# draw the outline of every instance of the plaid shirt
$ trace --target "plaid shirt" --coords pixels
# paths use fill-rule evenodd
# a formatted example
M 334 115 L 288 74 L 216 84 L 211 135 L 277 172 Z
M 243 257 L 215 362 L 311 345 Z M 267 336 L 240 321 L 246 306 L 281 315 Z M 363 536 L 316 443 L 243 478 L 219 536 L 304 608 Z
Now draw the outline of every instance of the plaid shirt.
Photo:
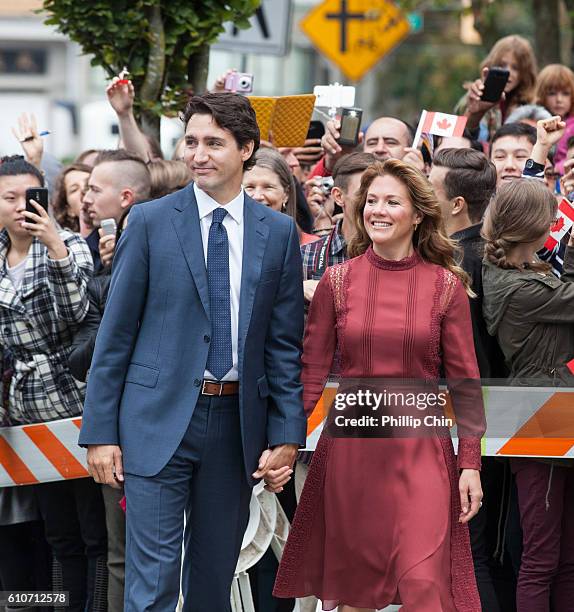
M 59 234 L 68 248 L 68 256 L 61 260 L 52 260 L 48 255 L 47 248 L 37 239 L 33 240 L 28 256 L 21 290 L 16 291 L 6 271 L 6 259 L 11 240 L 4 229 L 0 234 L 0 372 L 0 379 L 9 389 L 0 389 L 0 397 L 4 397 L 4 405 L 0 404 L 0 425 L 41 422 L 79 415 L 82 411 L 84 384 L 74 380 L 67 366 L 67 358 L 74 334 L 89 308 L 87 285 L 93 269 L 92 259 L 89 248 L 81 237 L 64 230 Z
M 301 246 L 301 255 L 303 263 L 303 279 L 308 280 L 312 279 L 318 266 L 318 259 L 322 248 L 326 241 L 331 240 L 331 244 L 327 256 L 327 267 L 344 262 L 348 259 L 347 252 L 347 244 L 341 232 L 342 221 L 339 220 L 329 234 L 318 240 L 305 245 Z

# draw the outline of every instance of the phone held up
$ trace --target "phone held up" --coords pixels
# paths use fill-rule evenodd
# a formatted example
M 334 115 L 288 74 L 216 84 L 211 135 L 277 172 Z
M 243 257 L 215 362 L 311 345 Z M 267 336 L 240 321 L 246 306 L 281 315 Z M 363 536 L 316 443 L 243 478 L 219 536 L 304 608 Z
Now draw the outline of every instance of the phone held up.
M 358 138 L 361 125 L 362 113 L 362 109 L 358 108 L 343 108 L 341 113 L 339 135 L 338 143 L 342 146 L 357 146 L 359 141 Z
M 321 139 L 325 133 L 325 128 L 322 122 L 317 120 L 311 120 L 306 138 L 307 140 L 312 139 Z
M 102 230 L 102 235 L 105 236 L 111 235 L 115 235 L 117 230 L 117 226 L 116 222 L 114 218 L 107 218 L 109 219 L 104 219 L 100 221 L 100 226 Z
M 37 209 L 32 205 L 31 201 L 33 200 L 38 204 L 47 212 L 49 199 L 48 188 L 43 188 L 35 187 L 33 188 L 28 188 L 25 193 L 26 211 L 31 213 L 38 214 Z M 34 223 L 36 222 L 28 218 L 27 222 Z
M 510 74 L 509 70 L 498 67 L 493 67 L 489 69 L 486 79 L 484 82 L 484 89 L 481 98 L 482 101 L 495 103 L 499 101 L 503 93 L 509 78 Z

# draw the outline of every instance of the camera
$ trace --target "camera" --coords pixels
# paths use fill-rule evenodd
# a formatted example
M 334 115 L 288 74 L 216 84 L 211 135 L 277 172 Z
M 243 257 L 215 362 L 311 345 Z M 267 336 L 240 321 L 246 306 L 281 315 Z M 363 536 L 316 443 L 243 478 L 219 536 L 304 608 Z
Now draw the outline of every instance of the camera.
M 333 187 L 334 182 L 332 177 L 323 177 L 321 180 L 321 186 L 323 193 L 327 196 L 329 196 Z
M 239 93 L 251 93 L 253 90 L 253 74 L 247 73 L 232 72 L 226 77 L 224 87 L 225 91 L 231 91 Z

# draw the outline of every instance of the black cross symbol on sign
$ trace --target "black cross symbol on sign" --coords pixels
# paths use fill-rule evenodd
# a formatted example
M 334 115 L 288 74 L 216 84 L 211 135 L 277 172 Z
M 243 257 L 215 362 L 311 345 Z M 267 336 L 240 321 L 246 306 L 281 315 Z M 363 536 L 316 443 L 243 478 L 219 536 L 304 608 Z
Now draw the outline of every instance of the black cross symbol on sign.
M 367 19 L 367 15 L 364 13 L 350 13 L 347 9 L 347 0 L 341 0 L 340 11 L 337 13 L 327 13 L 325 17 L 330 20 L 336 20 L 340 21 L 341 27 L 340 50 L 342 53 L 346 53 L 347 49 L 347 29 L 348 21 L 355 20 L 363 21 Z
M 256 19 L 264 39 L 269 39 L 271 35 L 269 29 L 265 15 L 263 11 L 263 7 L 256 8 Z M 232 34 L 234 37 L 238 35 L 239 30 L 234 24 Z

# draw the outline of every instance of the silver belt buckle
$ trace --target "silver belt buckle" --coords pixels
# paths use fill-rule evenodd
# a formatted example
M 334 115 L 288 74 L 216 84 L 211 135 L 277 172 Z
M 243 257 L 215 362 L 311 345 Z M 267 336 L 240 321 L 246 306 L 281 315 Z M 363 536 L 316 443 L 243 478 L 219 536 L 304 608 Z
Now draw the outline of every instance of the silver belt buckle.
M 211 396 L 216 396 L 221 397 L 224 383 L 219 382 L 215 381 L 208 381 L 204 380 L 202 386 L 202 392 L 201 390 L 202 395 Z M 219 393 L 211 393 L 206 391 L 206 384 L 209 384 L 208 383 L 212 385 L 219 385 Z

